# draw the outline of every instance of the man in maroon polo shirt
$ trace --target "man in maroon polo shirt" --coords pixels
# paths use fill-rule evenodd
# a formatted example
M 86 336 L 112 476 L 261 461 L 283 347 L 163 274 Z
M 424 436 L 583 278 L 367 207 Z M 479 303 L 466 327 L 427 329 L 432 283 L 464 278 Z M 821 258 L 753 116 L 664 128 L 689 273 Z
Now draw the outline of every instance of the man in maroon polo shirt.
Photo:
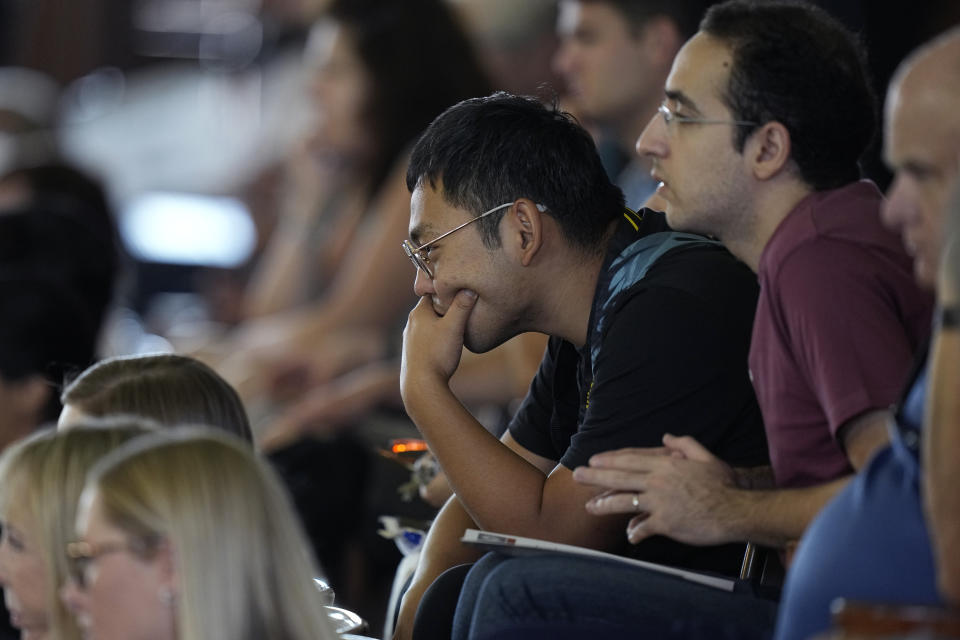
M 659 533 L 693 545 L 749 540 L 783 548 L 796 540 L 823 505 L 888 441 L 887 422 L 916 350 L 927 334 L 930 302 L 913 282 L 911 261 L 895 235 L 883 228 L 878 217 L 882 196 L 874 184 L 859 180 L 858 160 L 874 133 L 876 108 L 860 53 L 851 35 L 822 10 L 802 5 L 727 2 L 708 11 L 699 32 L 680 50 L 666 84 L 666 100 L 637 143 L 638 152 L 650 157 L 671 227 L 713 235 L 757 273 L 761 287 L 749 362 L 768 437 L 773 475 L 756 469 L 731 469 L 691 438 L 664 437 L 665 450 L 621 450 L 598 454 L 574 473 L 577 480 L 619 491 L 592 499 L 586 507 L 596 514 L 638 512 L 627 528 L 632 543 Z

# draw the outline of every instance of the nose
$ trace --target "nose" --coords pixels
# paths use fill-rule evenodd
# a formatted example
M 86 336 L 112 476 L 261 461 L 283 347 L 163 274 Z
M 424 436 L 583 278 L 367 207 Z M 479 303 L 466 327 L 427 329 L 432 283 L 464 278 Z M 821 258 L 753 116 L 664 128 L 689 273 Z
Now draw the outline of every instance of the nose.
M 551 63 L 554 72 L 561 76 L 566 76 L 572 72 L 574 66 L 575 56 L 573 50 L 573 46 L 567 38 L 562 38 Z
M 431 295 L 435 293 L 433 279 L 426 274 L 422 269 L 418 268 L 417 267 L 414 285 L 414 289 L 415 293 L 418 297 L 422 297 L 426 295 Z
M 886 197 L 881 207 L 881 218 L 884 224 L 893 231 L 900 232 L 906 224 L 916 207 L 915 197 L 909 179 L 898 171 L 887 192 Z
M 635 148 L 638 155 L 642 157 L 655 157 L 662 158 L 668 156 L 669 148 L 666 133 L 666 124 L 662 116 L 658 113 L 654 113 L 636 142 Z

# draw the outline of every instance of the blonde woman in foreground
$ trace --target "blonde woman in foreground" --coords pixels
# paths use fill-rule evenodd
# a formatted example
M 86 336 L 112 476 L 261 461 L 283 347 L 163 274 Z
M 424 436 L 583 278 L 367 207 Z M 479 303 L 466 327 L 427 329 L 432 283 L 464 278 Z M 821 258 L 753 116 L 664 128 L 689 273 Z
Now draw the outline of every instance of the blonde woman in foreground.
M 126 441 L 148 432 L 149 427 L 131 418 L 107 422 L 99 421 L 96 427 L 84 422 L 60 434 L 51 428 L 11 445 L 0 458 L 0 519 L 3 531 L 0 537 L 0 580 L 13 625 L 21 630 L 23 640 L 79 640 L 81 635 L 72 618 L 57 596 L 57 589 L 67 578 L 67 559 L 62 551 L 68 541 L 73 539 L 77 501 L 88 471 L 101 456 Z
M 90 474 L 78 505 L 77 532 L 80 540 L 67 546 L 72 576 L 62 591 L 62 597 L 88 635 L 102 640 L 330 640 L 335 638 L 313 582 L 317 567 L 285 493 L 271 469 L 247 447 L 229 436 L 194 430 L 178 430 L 148 435 L 105 455 Z

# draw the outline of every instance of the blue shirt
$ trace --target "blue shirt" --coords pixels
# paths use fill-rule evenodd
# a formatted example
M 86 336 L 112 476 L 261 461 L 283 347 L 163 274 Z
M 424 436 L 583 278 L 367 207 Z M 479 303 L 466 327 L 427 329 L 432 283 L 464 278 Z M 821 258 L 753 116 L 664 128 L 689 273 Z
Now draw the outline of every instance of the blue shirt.
M 936 575 L 930 542 L 921 507 L 919 454 L 918 450 L 928 375 L 924 368 L 915 380 L 898 414 L 891 445 L 879 452 L 821 512 L 806 532 L 788 573 L 778 616 L 775 640 L 804 639 L 831 628 L 830 604 L 836 598 L 882 603 L 943 605 L 936 588 Z

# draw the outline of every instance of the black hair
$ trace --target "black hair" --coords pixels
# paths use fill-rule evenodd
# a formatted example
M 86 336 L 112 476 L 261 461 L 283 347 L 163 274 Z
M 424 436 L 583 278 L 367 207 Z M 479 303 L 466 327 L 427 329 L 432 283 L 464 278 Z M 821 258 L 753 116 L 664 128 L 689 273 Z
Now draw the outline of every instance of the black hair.
M 59 282 L 9 269 L 1 269 L 0 274 L 0 297 L 3 301 L 3 312 L 0 316 L 0 376 L 8 383 L 21 381 L 36 375 L 47 381 L 51 388 L 44 410 L 43 420 L 56 420 L 60 410 L 59 394 L 53 390 L 67 377 L 73 376 L 91 363 L 94 357 L 97 332 L 87 304 L 74 292 Z
M 0 267 L 61 284 L 73 291 L 85 301 L 91 320 L 99 327 L 111 302 L 118 261 L 115 244 L 85 214 L 61 201 L 38 199 L 23 208 L 0 215 Z
M 602 251 L 602 241 L 611 221 L 623 211 L 623 194 L 607 177 L 591 137 L 570 115 L 558 110 L 557 106 L 546 107 L 535 99 L 499 92 L 487 97 L 466 100 L 448 109 L 432 123 L 414 147 L 407 173 L 407 186 L 411 191 L 424 180 L 435 190 L 441 182 L 444 202 L 478 215 L 492 207 L 524 197 L 546 206 L 570 244 L 595 252 Z M 500 245 L 498 227 L 503 215 L 502 210 L 478 221 L 484 243 L 489 249 Z
M 878 116 L 876 97 L 869 80 L 863 49 L 857 38 L 838 21 L 820 8 L 801 2 L 764 2 L 753 0 L 731 0 L 709 8 L 700 26 L 702 31 L 727 43 L 733 52 L 733 65 L 723 98 L 735 119 L 763 124 L 772 121 L 781 122 L 790 133 L 791 155 L 804 181 L 816 190 L 835 188 L 860 177 L 858 162 L 875 133 Z M 753 126 L 734 127 L 734 146 L 741 152 Z
M 28 273 L 67 283 L 88 303 L 93 321 L 99 327 L 113 296 L 116 277 L 124 256 L 112 212 L 102 185 L 94 178 L 69 165 L 54 162 L 15 170 L 3 176 L 3 182 L 24 181 L 30 192 L 27 203 L 0 215 L 0 266 L 18 268 Z
M 662 16 L 669 18 L 675 25 L 682 39 L 685 40 L 692 36 L 696 31 L 707 4 L 707 0 L 576 0 L 583 4 L 602 3 L 608 5 L 618 11 L 629 23 L 633 32 L 638 33 L 649 19 Z
M 388 174 L 397 159 L 435 117 L 448 107 L 463 99 L 489 93 L 492 87 L 477 58 L 468 37 L 445 0 L 333 0 L 328 10 L 329 16 L 344 27 L 351 36 L 359 58 L 372 80 L 372 92 L 363 115 L 367 125 L 373 132 L 377 151 L 371 165 L 372 187 L 376 188 Z

